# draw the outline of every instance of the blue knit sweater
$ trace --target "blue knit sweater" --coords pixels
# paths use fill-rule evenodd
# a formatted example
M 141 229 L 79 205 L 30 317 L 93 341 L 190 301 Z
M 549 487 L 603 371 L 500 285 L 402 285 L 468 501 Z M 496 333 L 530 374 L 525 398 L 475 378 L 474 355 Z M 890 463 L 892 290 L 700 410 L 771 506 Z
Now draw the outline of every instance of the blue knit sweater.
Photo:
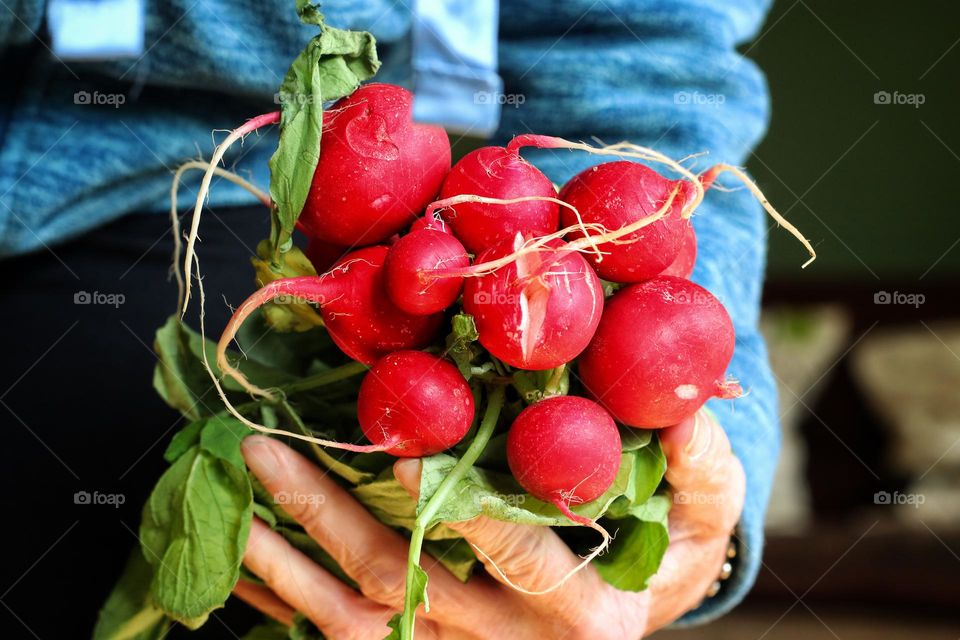
M 26 252 L 58 243 L 132 211 L 166 210 L 171 170 L 186 158 L 211 155 L 211 130 L 231 128 L 253 115 L 277 108 L 272 100 L 288 65 L 316 29 L 300 26 L 289 3 L 246 0 L 146 0 L 146 55 L 138 59 L 63 64 L 49 55 L 32 56 L 19 86 L 6 88 L 0 102 L 0 256 Z M 523 94 L 523 105 L 504 107 L 497 139 L 530 130 L 574 139 L 636 142 L 678 158 L 707 151 L 699 169 L 715 162 L 742 163 L 764 132 L 768 116 L 768 94 L 763 75 L 734 48 L 755 36 L 771 0 L 566 0 L 562 2 L 503 0 L 500 15 L 499 70 L 506 94 Z M 686 616 L 684 622 L 706 621 L 732 608 L 750 588 L 760 565 L 764 516 L 779 444 L 775 389 L 757 322 L 766 243 L 762 211 L 745 190 L 731 192 L 711 191 L 694 219 L 701 249 L 694 277 L 722 300 L 733 318 L 738 340 L 730 370 L 751 393 L 737 401 L 711 404 L 747 471 L 747 498 L 739 533 L 742 547 L 739 567 L 720 595 Z M 411 12 L 404 3 L 387 0 L 327 0 L 322 9 L 333 26 L 371 30 L 378 39 L 384 64 L 379 81 L 404 83 L 411 78 L 410 51 Z M 42 28 L 43 0 L 7 0 L 9 10 L 0 11 L 0 54 L 9 59 L 22 51 Z M 262 186 L 268 185 L 267 159 L 277 143 L 273 133 L 250 137 L 226 159 Z M 597 158 L 569 152 L 531 152 L 528 156 L 559 184 Z M 250 202 L 249 195 L 220 180 L 210 196 L 212 207 Z M 74 93 L 123 94 L 124 104 L 76 104 Z

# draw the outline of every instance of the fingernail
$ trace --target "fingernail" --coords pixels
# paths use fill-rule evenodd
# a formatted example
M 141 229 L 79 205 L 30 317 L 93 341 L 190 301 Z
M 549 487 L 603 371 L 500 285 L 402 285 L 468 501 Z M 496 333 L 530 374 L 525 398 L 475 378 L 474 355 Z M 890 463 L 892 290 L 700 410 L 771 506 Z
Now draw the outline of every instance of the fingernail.
M 270 438 L 265 436 L 255 435 L 245 438 L 242 444 L 242 452 L 247 463 L 258 477 L 271 478 L 276 477 L 281 469 L 281 462 Z
M 394 474 L 398 481 L 407 489 L 415 492 L 418 488 L 421 469 L 421 462 L 419 458 L 409 458 L 398 460 L 394 465 Z
M 419 476 L 421 463 L 419 458 L 408 458 L 406 459 L 402 459 L 395 463 L 395 476 L 415 477 Z
M 694 425 L 692 434 L 690 439 L 684 450 L 687 455 L 689 460 L 693 461 L 703 456 L 709 449 L 712 443 L 713 435 L 713 430 L 712 426 L 709 422 L 710 418 L 702 411 L 698 411 L 694 417 Z

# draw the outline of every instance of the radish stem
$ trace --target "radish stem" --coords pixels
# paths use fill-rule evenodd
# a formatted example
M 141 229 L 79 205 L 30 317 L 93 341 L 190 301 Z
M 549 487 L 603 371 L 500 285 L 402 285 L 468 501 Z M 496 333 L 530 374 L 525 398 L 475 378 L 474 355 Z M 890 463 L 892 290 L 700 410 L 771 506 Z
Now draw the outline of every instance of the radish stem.
M 419 566 L 422 546 L 426 530 L 432 523 L 436 514 L 456 485 L 473 466 L 487 445 L 497 424 L 504 401 L 505 389 L 501 386 L 497 386 L 490 392 L 485 413 L 474 439 L 463 455 L 450 471 L 416 517 L 409 548 L 404 607 L 400 623 L 400 632 L 401 640 L 413 640 L 416 611 L 414 590 L 416 576 L 414 567 Z M 425 610 L 429 609 L 425 602 Z
M 184 259 L 184 270 L 187 274 L 181 311 L 181 317 L 185 314 L 189 302 L 191 285 L 190 269 L 193 262 L 194 248 L 198 233 L 201 211 L 217 166 L 230 146 L 245 135 L 265 126 L 280 122 L 281 115 L 279 111 L 258 115 L 230 133 L 227 137 L 215 150 L 201 183 L 195 206 Z

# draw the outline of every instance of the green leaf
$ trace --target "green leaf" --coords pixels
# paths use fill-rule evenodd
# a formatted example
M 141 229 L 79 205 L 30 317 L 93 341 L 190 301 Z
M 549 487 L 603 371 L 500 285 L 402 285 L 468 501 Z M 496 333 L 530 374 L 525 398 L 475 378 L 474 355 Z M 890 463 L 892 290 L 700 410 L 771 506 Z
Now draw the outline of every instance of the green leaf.
M 435 520 L 439 522 L 459 522 L 481 515 L 512 523 L 545 526 L 576 526 L 553 506 L 526 494 L 511 476 L 473 467 L 457 486 L 452 497 L 438 510 Z M 631 485 L 635 480 L 634 475 L 635 455 L 628 453 L 622 456 L 621 467 L 611 488 L 596 500 L 572 507 L 572 511 L 589 518 L 595 518 L 605 513 L 614 500 L 631 490 Z M 437 454 L 423 459 L 421 474 L 421 496 L 419 508 L 423 507 L 426 500 L 423 496 L 431 496 L 456 463 L 456 459 L 446 454 Z
M 246 476 L 246 467 L 241 450 L 241 444 L 244 438 L 253 433 L 251 429 L 233 417 L 219 415 L 208 418 L 200 432 L 199 444 L 201 448 L 219 459 L 229 463 L 242 474 Z
M 653 438 L 653 430 L 649 429 L 638 429 L 626 427 L 619 427 L 623 452 L 632 451 L 648 446 Z
M 280 88 L 281 117 L 279 146 L 269 162 L 271 174 L 270 194 L 275 205 L 276 221 L 271 238 L 273 262 L 278 262 L 279 253 L 287 248 L 296 222 L 306 201 L 319 158 L 323 116 L 323 103 L 344 97 L 358 88 L 361 82 L 373 76 L 380 66 L 373 36 L 367 32 L 346 31 L 327 26 L 317 8 L 309 2 L 298 0 L 297 9 L 302 22 L 319 26 L 322 32 L 311 40 L 290 66 Z
M 671 504 L 669 496 L 657 494 L 642 504 L 630 508 L 623 519 L 610 520 L 609 524 L 616 527 L 616 536 L 608 551 L 593 561 L 600 575 L 609 583 L 620 590 L 637 591 L 645 589 L 651 577 L 657 572 L 669 542 L 668 515 Z
M 149 597 L 149 590 L 153 574 L 152 566 L 144 559 L 140 549 L 136 547 L 131 554 L 122 575 L 101 609 L 93 634 L 93 640 L 157 640 L 165 635 L 169 624 L 162 610 L 152 604 Z
M 204 341 L 199 334 L 191 330 L 174 315 L 156 333 L 154 348 L 158 360 L 153 379 L 155 389 L 168 405 L 178 410 L 189 419 L 194 420 L 216 413 L 220 410 L 220 402 L 209 374 L 203 364 L 203 354 L 205 348 L 208 361 L 216 376 L 222 376 L 216 365 L 216 344 L 209 340 Z M 253 384 L 263 387 L 276 387 L 296 379 L 293 375 L 246 358 L 241 358 L 234 352 L 228 352 L 228 356 Z M 223 388 L 234 393 L 233 399 L 239 402 L 246 397 L 238 383 L 231 378 L 227 378 L 222 381 Z
M 181 454 L 162 476 L 145 505 L 140 530 L 143 554 L 154 569 L 151 592 L 154 603 L 170 617 L 193 629 L 202 625 L 211 611 L 223 606 L 237 580 L 251 522 L 253 499 L 251 486 L 240 453 L 240 441 L 246 427 L 230 418 L 213 417 L 201 428 L 199 442 Z
M 164 453 L 164 458 L 168 463 L 172 463 L 193 446 L 199 442 L 200 432 L 206 421 L 201 419 L 190 423 L 175 434 Z

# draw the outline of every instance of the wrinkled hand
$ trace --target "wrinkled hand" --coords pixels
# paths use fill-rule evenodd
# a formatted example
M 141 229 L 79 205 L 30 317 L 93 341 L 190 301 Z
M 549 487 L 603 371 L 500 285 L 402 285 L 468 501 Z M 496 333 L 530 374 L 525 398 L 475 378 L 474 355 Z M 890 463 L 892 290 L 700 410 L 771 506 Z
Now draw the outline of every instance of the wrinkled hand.
M 669 518 L 671 541 L 660 569 L 647 590 L 637 593 L 620 591 L 607 584 L 591 566 L 578 573 L 561 588 L 546 595 L 525 596 L 487 575 L 476 575 L 465 585 L 426 554 L 422 563 L 429 576 L 430 613 L 418 612 L 418 632 L 425 638 L 584 638 L 609 639 L 641 638 L 697 606 L 721 570 L 730 534 L 742 510 L 745 481 L 741 465 L 732 453 L 725 432 L 703 411 L 695 417 L 659 433 L 668 464 L 666 477 L 676 496 Z M 240 581 L 235 590 L 237 596 L 279 621 L 289 624 L 294 610 L 304 613 L 329 639 L 382 639 L 387 633 L 386 622 L 402 608 L 408 544 L 401 535 L 378 521 L 323 471 L 282 443 L 257 435 L 243 442 L 245 461 L 271 494 L 323 496 L 323 500 L 290 501 L 283 506 L 359 585 L 358 593 L 296 550 L 258 519 L 254 521 L 244 562 L 267 586 Z M 529 590 L 549 588 L 580 561 L 550 528 L 511 524 L 480 517 L 448 525 L 490 556 L 511 580 Z M 419 485 L 419 460 L 399 460 L 393 468 L 398 480 L 415 496 Z

